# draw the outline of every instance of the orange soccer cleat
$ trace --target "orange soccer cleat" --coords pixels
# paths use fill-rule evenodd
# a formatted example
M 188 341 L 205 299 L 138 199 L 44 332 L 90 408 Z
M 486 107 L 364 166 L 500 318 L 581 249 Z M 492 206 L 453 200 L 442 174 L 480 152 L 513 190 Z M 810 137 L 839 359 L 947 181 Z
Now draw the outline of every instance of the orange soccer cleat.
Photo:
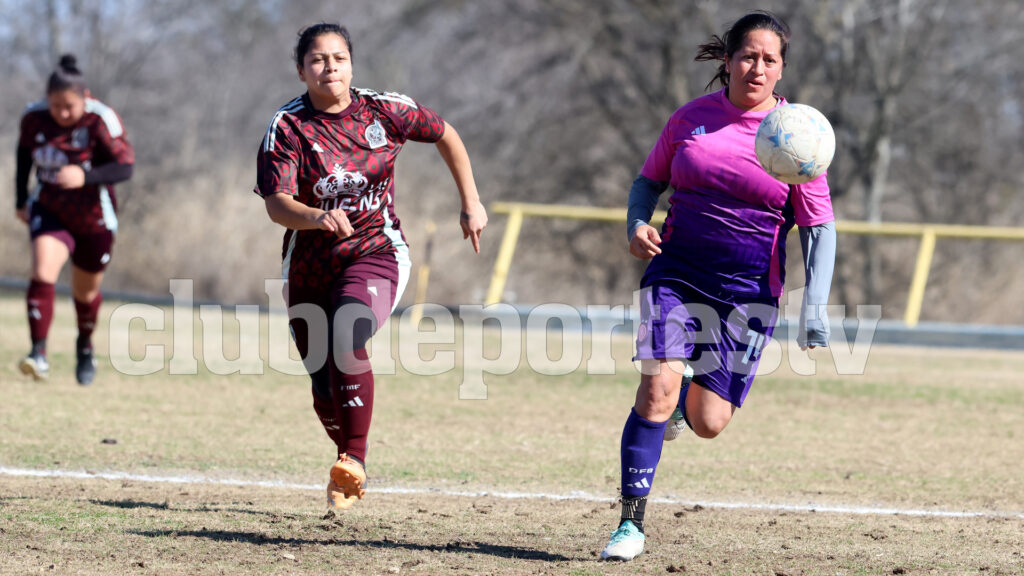
M 330 480 L 327 489 L 328 508 L 332 510 L 339 509 L 349 509 L 357 499 L 361 499 L 365 493 L 363 486 L 366 480 L 365 467 L 358 461 L 343 453 L 332 467 L 330 473 Z

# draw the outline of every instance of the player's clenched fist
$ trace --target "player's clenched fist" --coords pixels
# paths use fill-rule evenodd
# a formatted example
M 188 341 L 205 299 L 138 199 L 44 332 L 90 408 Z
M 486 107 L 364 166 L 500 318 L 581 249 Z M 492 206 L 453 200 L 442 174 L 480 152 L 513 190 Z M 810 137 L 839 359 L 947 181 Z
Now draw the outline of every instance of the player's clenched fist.
M 325 212 L 317 219 L 317 223 L 321 229 L 330 231 L 334 233 L 340 238 L 346 238 L 350 236 L 354 233 L 354 229 L 343 209 L 334 209 Z
M 653 227 L 649 225 L 642 225 L 637 228 L 633 237 L 630 243 L 630 253 L 635 257 L 639 259 L 650 259 L 662 252 L 658 245 L 661 243 L 661 238 L 657 230 Z

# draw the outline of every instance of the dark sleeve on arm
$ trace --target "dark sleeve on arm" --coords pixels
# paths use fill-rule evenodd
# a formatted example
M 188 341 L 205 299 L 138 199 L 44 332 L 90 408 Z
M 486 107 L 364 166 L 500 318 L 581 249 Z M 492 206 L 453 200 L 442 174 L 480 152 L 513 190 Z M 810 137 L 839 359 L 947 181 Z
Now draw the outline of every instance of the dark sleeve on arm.
M 826 308 L 832 280 L 836 253 L 836 238 L 835 221 L 807 227 L 800 227 L 799 231 L 805 262 L 806 285 L 798 333 L 798 344 L 802 346 L 829 346 L 830 328 Z
M 638 227 L 649 223 L 655 210 L 660 194 L 668 187 L 668 183 L 655 181 L 639 174 L 633 183 L 629 194 L 627 214 L 627 241 L 631 241 Z
M 19 146 L 17 150 L 16 181 L 16 209 L 21 209 L 25 207 L 27 203 L 28 193 L 28 185 L 33 161 L 32 156 L 32 149 L 27 147 Z
M 113 184 L 125 181 L 131 178 L 133 171 L 133 165 L 131 164 L 113 162 L 98 167 L 94 167 L 90 170 L 85 172 L 85 185 L 108 184 Z

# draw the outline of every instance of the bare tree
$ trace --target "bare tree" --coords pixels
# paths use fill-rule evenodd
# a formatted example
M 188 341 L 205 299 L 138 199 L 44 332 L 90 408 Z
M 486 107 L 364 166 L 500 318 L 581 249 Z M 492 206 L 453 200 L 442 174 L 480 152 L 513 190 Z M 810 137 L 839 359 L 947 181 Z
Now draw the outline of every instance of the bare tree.
M 267 220 L 252 190 L 254 152 L 273 111 L 302 91 L 289 56 L 297 32 L 302 26 L 343 15 L 355 38 L 356 85 L 409 93 L 449 119 L 468 143 L 485 200 L 515 200 L 624 208 L 628 187 L 671 112 L 704 92 L 715 66 L 692 61 L 697 46 L 744 14 L 744 7 L 698 0 L 509 0 L 505 2 L 397 0 L 326 5 L 308 0 L 283 3 L 208 3 L 192 0 L 82 2 L 1 0 L 0 45 L 4 50 L 0 135 L 12 142 L 24 102 L 42 97 L 43 84 L 62 50 L 78 53 L 93 91 L 121 113 L 137 151 L 136 178 L 120 190 L 124 218 L 117 264 L 111 269 L 107 286 L 165 292 L 167 277 L 195 277 L 198 297 L 249 300 L 260 298 L 263 278 L 277 273 L 280 231 Z M 837 156 L 828 174 L 838 217 L 851 219 L 1018 224 L 1024 216 L 1019 135 L 1024 124 L 1024 7 L 1014 2 L 984 2 L 971 6 L 947 0 L 766 0 L 794 29 L 789 71 L 779 88 L 787 99 L 814 105 L 830 117 L 838 138 Z M 619 302 L 626 300 L 643 265 L 627 258 L 621 227 L 577 222 L 527 222 L 510 286 L 522 301 Z M 446 302 L 476 300 L 485 287 L 503 219 L 494 217 L 482 258 L 464 258 L 455 221 L 456 197 L 449 178 L 430 147 L 411 145 L 399 164 L 399 213 L 418 216 L 402 223 L 416 250 L 422 219 L 438 220 L 445 238 L 434 253 L 452 272 L 433 278 L 431 297 Z M 838 303 L 880 302 L 900 309 L 914 246 L 887 240 L 858 244 L 841 237 L 837 287 Z M 976 275 L 973 301 L 1023 283 L 998 248 L 981 244 L 939 250 L 931 292 L 937 317 L 964 315 L 952 280 L 958 265 Z M 2 274 L 22 274 L 24 230 L 2 211 Z
M 57 0 L 46 0 L 46 16 L 48 33 L 50 61 L 57 62 L 63 52 L 63 46 L 61 40 L 61 22 L 58 13 L 58 4 Z

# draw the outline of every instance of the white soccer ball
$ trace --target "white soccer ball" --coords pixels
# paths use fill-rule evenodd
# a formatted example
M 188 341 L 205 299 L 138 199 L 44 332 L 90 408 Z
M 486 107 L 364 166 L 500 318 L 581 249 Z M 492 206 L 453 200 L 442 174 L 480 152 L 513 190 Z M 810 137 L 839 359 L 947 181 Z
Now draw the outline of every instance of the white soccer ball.
M 822 113 L 810 106 L 799 104 L 788 104 L 775 109 L 763 119 L 757 132 L 755 148 L 758 161 L 770 175 L 787 184 L 804 184 L 822 175 L 831 163 L 835 150 L 835 137 L 831 125 Z

